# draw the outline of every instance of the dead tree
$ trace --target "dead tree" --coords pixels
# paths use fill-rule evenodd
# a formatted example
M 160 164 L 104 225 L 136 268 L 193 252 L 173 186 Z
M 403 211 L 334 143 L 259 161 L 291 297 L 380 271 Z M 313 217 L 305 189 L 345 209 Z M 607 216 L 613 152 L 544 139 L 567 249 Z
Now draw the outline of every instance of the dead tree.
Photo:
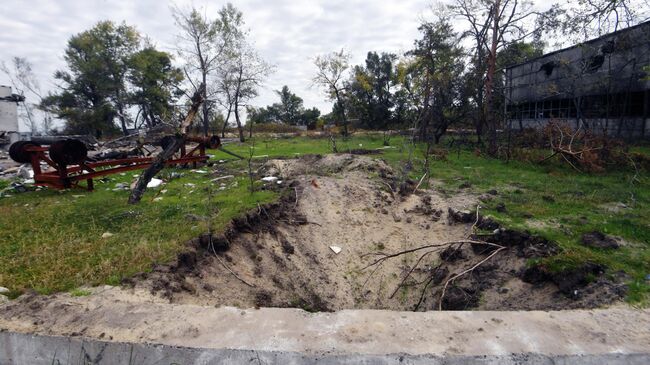
M 181 147 L 185 142 L 185 138 L 199 109 L 204 101 L 203 95 L 204 95 L 205 84 L 202 84 L 191 98 L 192 104 L 187 114 L 183 120 L 177 132 L 174 136 L 173 142 L 168 144 L 161 153 L 157 155 L 150 166 L 142 173 L 130 195 L 128 200 L 129 204 L 138 204 L 146 190 L 148 184 L 153 177 L 165 167 L 166 161 L 170 159 Z

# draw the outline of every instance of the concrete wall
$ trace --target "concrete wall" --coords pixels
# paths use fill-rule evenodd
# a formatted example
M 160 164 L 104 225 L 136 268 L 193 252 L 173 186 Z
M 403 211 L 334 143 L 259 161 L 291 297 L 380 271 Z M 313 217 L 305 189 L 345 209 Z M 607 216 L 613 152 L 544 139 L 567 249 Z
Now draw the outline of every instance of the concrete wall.
M 18 132 L 18 126 L 17 105 L 15 102 L 0 100 L 0 132 L 4 131 L 9 132 Z M 5 97 L 11 96 L 12 92 L 11 87 L 5 86 L 0 85 L 0 98 Z
M 650 21 L 632 28 L 624 30 L 566 49 L 550 53 L 526 63 L 508 68 L 506 72 L 506 85 L 509 102 L 515 104 L 528 101 L 569 98 L 590 95 L 599 95 L 623 92 L 643 91 L 650 89 L 650 81 L 643 79 L 643 67 L 650 65 Z
M 241 364 L 270 365 L 275 364 L 282 365 L 305 364 L 332 365 L 338 364 L 349 365 L 365 364 L 370 365 L 404 364 L 421 365 L 519 365 L 523 364 L 536 365 L 578 365 L 597 364 L 620 365 L 647 365 L 650 361 L 650 355 L 642 353 L 582 354 L 576 355 L 550 355 L 531 353 L 517 353 L 502 355 L 465 355 L 461 354 L 435 355 L 413 355 L 405 353 L 378 355 L 360 353 L 356 354 L 347 354 L 254 350 L 194 348 L 152 344 L 110 342 L 98 340 L 53 336 L 43 336 L 3 332 L 0 335 L 0 364 L 5 365 L 23 364 L 38 365 L 90 364 L 123 365 L 211 364 L 230 365 Z
M 650 138 L 650 119 L 638 118 L 628 118 L 626 119 L 585 119 L 585 122 L 591 131 L 598 134 L 602 134 L 606 131 L 607 136 L 615 136 L 623 138 Z M 537 119 L 512 119 L 508 121 L 510 129 L 517 130 L 529 128 L 540 129 L 544 127 L 551 119 L 539 118 Z M 580 125 L 576 120 L 567 120 L 566 123 L 576 128 Z

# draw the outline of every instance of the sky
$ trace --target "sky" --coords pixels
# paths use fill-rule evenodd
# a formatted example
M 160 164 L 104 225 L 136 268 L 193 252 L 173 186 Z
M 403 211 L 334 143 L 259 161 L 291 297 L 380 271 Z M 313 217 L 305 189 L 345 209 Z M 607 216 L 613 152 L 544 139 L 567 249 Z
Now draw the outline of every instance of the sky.
M 352 64 L 362 64 L 368 51 L 382 51 L 402 53 L 410 48 L 417 37 L 420 20 L 430 14 L 431 2 L 419 0 L 387 0 L 381 1 L 339 0 L 232 0 L 233 5 L 242 11 L 254 45 L 262 57 L 275 66 L 275 71 L 266 81 L 260 95 L 251 104 L 263 107 L 279 100 L 274 92 L 286 85 L 303 99 L 305 107 L 317 107 L 324 113 L 331 111 L 331 103 L 325 100 L 324 92 L 310 82 L 316 72 L 312 61 L 315 56 L 344 48 L 352 55 Z M 35 73 L 43 90 L 55 91 L 56 85 L 52 75 L 56 70 L 65 68 L 63 54 L 68 38 L 89 28 L 99 21 L 107 19 L 136 26 L 141 33 L 148 36 L 159 49 L 174 53 L 177 31 L 169 7 L 174 4 L 184 7 L 194 6 L 203 9 L 210 18 L 224 5 L 226 1 L 203 1 L 125 0 L 27 0 L 11 2 L 11 6 L 3 6 L 0 11 L 0 61 L 8 62 L 14 56 L 25 57 L 33 63 Z M 0 84 L 8 85 L 10 80 L 2 73 Z

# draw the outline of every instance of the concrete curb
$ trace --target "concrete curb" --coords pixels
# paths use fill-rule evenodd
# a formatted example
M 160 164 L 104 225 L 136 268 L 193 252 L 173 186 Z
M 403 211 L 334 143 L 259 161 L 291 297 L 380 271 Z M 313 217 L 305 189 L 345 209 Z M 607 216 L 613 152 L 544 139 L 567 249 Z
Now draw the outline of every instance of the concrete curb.
M 398 354 L 375 355 L 355 354 L 304 353 L 277 351 L 191 348 L 164 345 L 100 341 L 91 339 L 21 334 L 3 331 L 0 335 L 0 365 L 19 364 L 49 365 L 54 364 L 110 364 L 121 365 L 140 364 L 144 365 L 155 364 L 272 364 L 320 364 L 324 365 L 335 364 L 403 364 L 454 365 L 458 364 L 505 365 L 525 364 L 544 365 L 622 364 L 631 365 L 645 365 L 650 363 L 650 354 L 547 355 L 530 353 L 485 356 L 481 355 L 468 356 L 460 355 L 443 356 Z

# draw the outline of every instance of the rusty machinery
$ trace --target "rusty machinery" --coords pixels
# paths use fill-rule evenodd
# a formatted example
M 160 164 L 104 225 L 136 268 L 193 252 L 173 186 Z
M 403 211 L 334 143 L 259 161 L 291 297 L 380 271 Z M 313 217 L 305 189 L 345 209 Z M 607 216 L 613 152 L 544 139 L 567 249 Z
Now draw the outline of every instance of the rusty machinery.
M 80 187 L 79 182 L 86 180 L 86 187 L 89 191 L 94 189 L 93 179 L 102 176 L 134 170 L 148 168 L 151 164 L 154 157 L 137 157 L 105 160 L 95 162 L 88 160 L 88 149 L 82 141 L 75 139 L 66 139 L 54 142 L 48 148 L 31 141 L 21 141 L 13 143 L 9 150 L 10 157 L 15 161 L 21 163 L 30 163 L 34 172 L 35 185 L 46 186 L 57 189 L 64 189 L 74 187 Z M 195 168 L 198 163 L 205 163 L 209 157 L 205 154 L 206 148 L 219 149 L 222 141 L 216 136 L 208 137 L 185 137 L 185 143 L 181 146 L 180 151 L 167 161 L 165 165 L 186 165 L 191 163 Z M 168 136 L 161 139 L 160 144 L 164 148 L 168 147 L 175 137 Z M 193 142 L 198 144 L 190 149 L 186 142 Z M 41 163 L 49 165 L 45 170 L 41 168 Z

